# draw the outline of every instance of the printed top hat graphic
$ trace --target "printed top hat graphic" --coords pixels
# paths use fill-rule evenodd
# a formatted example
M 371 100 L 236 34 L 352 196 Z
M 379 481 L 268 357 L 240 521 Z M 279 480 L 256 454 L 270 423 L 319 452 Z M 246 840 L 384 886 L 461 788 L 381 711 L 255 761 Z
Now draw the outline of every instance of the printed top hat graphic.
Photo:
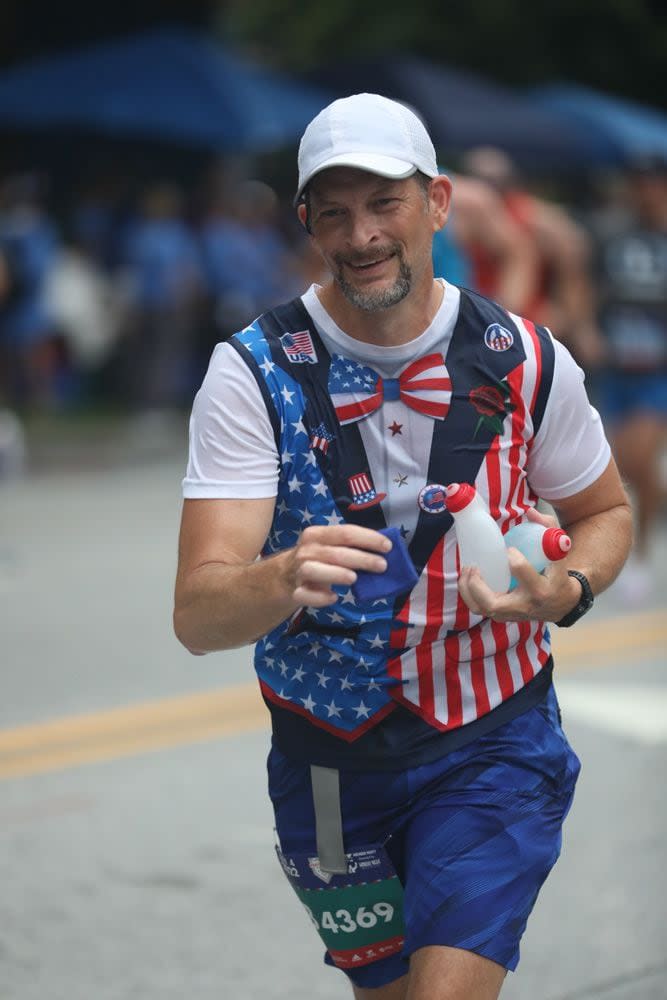
M 348 481 L 353 498 L 353 502 L 349 506 L 349 510 L 359 510 L 379 504 L 386 497 L 386 493 L 376 493 L 368 473 L 359 473 L 349 477 Z

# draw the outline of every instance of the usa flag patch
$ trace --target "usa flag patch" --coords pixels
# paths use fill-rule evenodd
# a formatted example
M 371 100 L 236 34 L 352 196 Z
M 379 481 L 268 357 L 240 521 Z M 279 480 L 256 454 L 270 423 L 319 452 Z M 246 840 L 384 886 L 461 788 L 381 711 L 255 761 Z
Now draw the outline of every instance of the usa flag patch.
M 316 364 L 318 360 L 309 330 L 304 330 L 293 333 L 287 333 L 280 337 L 280 342 L 283 349 L 290 362 L 300 364 L 305 363 Z

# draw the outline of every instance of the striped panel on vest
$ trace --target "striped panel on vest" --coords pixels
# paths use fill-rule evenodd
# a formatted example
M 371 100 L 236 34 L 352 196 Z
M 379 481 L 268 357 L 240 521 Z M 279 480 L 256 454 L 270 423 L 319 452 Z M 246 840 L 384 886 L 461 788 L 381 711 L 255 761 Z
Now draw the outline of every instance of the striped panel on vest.
M 401 684 L 394 697 L 440 729 L 450 730 L 480 717 L 511 697 L 541 670 L 550 656 L 549 630 L 540 622 L 496 623 L 471 613 L 460 597 L 457 584 L 460 566 L 455 527 L 451 527 L 431 554 L 417 584 L 397 614 L 398 624 L 392 634 L 392 646 L 405 651 L 389 660 L 388 670 Z M 484 381 L 468 387 L 468 398 L 478 413 L 477 426 L 486 421 L 493 430 L 502 418 L 502 432 L 495 433 L 473 482 L 504 534 L 538 501 L 526 479 L 525 469 L 530 448 L 541 422 L 553 377 L 554 349 L 550 333 L 514 315 L 514 328 L 522 343 L 526 359 L 499 382 Z

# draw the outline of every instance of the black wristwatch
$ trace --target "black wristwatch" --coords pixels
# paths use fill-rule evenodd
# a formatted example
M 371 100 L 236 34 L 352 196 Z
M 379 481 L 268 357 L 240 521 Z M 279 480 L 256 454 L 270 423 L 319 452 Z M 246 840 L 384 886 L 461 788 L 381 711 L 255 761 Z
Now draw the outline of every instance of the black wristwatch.
M 593 605 L 594 601 L 594 596 L 589 583 L 585 575 L 579 571 L 570 569 L 568 575 L 577 579 L 580 583 L 582 592 L 579 600 L 572 610 L 563 616 L 559 621 L 554 623 L 559 627 L 569 627 L 575 623 L 589 611 Z

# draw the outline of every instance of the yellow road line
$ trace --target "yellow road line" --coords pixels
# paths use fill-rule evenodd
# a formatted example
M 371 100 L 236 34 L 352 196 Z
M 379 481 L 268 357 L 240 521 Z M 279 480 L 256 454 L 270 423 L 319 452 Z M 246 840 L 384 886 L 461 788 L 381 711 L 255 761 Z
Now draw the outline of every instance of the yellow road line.
M 19 777 L 215 739 L 263 728 L 268 725 L 268 714 L 256 684 L 252 683 L 28 725 L 0 731 L 0 779 Z M 608 666 L 610 659 L 631 662 L 646 656 L 667 656 L 667 617 L 662 610 L 585 624 L 570 632 L 552 631 L 558 673 L 566 673 Z
M 23 726 L 0 732 L 0 778 L 18 777 L 192 743 L 215 739 L 264 727 L 268 724 L 268 714 L 255 683 L 90 714 L 63 718 L 48 722 Z

